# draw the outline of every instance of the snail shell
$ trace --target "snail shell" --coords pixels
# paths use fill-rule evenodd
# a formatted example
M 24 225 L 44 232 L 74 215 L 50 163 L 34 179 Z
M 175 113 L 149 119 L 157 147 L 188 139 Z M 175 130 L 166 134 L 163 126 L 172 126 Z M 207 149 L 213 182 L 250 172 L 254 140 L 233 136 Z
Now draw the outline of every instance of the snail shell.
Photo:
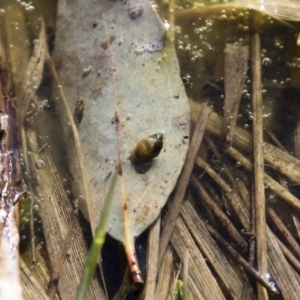
M 132 164 L 137 164 L 150 163 L 154 158 L 158 156 L 160 152 L 163 147 L 163 134 L 161 133 L 156 133 L 142 139 L 138 141 L 138 142 L 135 147 L 131 152 L 129 159 L 130 160 Z

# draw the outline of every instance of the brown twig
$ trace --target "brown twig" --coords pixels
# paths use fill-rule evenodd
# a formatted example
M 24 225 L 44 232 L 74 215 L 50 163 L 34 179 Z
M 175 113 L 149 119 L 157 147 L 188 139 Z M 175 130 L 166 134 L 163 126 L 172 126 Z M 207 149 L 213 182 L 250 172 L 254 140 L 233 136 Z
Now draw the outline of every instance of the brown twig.
M 158 265 L 161 265 L 163 257 L 170 239 L 177 218 L 179 214 L 180 210 L 188 184 L 199 148 L 202 141 L 206 126 L 211 110 L 207 105 L 204 105 L 199 115 L 198 119 L 191 141 L 187 154 L 186 160 L 181 174 L 175 189 L 174 195 L 174 199 L 172 205 L 172 210 L 168 214 L 164 222 L 162 231 L 161 236 L 161 241 L 159 250 L 159 254 Z

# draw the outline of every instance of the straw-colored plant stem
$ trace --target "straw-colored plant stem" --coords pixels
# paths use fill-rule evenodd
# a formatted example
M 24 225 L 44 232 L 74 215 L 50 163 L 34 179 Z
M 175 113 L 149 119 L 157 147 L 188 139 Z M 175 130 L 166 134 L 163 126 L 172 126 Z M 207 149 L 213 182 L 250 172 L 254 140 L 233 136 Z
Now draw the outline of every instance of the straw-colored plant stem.
M 259 33 L 256 32 L 252 37 L 252 96 L 253 118 L 253 151 L 254 173 L 254 186 L 255 208 L 256 221 L 257 251 L 257 255 L 258 269 L 262 276 L 266 276 L 268 272 L 267 259 L 266 225 L 265 201 L 264 174 L 263 138 L 263 110 L 261 88 L 261 61 L 260 38 Z M 267 291 L 258 283 L 258 296 L 259 300 L 268 299 Z
M 144 293 L 144 300 L 152 300 L 155 292 L 156 282 L 158 270 L 159 268 L 157 263 L 158 261 L 158 250 L 159 244 L 160 226 L 161 222 L 160 221 L 160 216 L 151 226 L 149 232 L 148 242 L 147 259 L 147 275 L 145 288 Z
M 199 114 L 198 120 L 194 131 L 188 151 L 185 163 L 177 184 L 175 188 L 174 201 L 173 199 L 172 208 L 169 212 L 163 225 L 164 226 L 161 235 L 161 241 L 159 250 L 159 254 L 158 265 L 162 264 L 162 260 L 168 244 L 180 210 L 188 184 L 200 145 L 202 141 L 206 126 L 211 110 L 207 105 L 203 105 L 203 106 Z
M 171 276 L 172 277 L 174 272 L 173 269 L 173 253 L 170 249 L 170 247 L 168 247 L 163 258 L 162 265 L 161 263 L 158 278 L 158 282 L 156 288 L 155 295 L 154 299 L 167 299 L 167 296 L 169 292 L 171 280 Z

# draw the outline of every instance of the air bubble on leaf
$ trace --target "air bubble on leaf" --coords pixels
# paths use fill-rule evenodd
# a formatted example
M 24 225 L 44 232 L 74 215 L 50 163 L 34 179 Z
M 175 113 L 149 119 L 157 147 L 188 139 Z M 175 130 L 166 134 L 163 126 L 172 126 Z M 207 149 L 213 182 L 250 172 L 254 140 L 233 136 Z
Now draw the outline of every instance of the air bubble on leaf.
M 37 169 L 43 169 L 45 167 L 45 163 L 44 160 L 40 159 L 36 161 L 35 165 Z
M 151 53 L 156 52 L 158 52 L 162 50 L 163 48 L 163 43 L 160 41 L 154 41 L 148 44 L 144 44 L 136 46 L 135 51 L 136 54 L 141 54 L 145 52 Z

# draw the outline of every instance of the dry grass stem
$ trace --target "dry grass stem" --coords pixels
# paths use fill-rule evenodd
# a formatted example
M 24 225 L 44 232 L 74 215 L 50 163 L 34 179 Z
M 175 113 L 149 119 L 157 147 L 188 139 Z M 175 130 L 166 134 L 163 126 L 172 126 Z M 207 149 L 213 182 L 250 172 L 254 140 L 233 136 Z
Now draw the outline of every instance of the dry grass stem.
M 18 113 L 18 124 L 22 125 L 28 111 L 29 106 L 35 95 L 37 90 L 40 85 L 42 78 L 47 49 L 47 45 L 44 22 L 42 20 L 40 30 L 39 37 L 36 41 L 34 48 L 33 53 L 27 66 L 25 77 L 23 81 L 22 93 L 19 98 L 20 103 L 18 103 L 19 110 Z
M 197 157 L 196 162 L 198 166 L 205 170 L 210 177 L 222 188 L 225 193 L 226 197 L 230 203 L 235 212 L 239 217 L 244 227 L 248 232 L 249 230 L 249 221 L 248 212 L 245 211 L 242 207 L 240 203 L 239 197 L 235 190 L 232 189 L 215 171 L 211 168 L 209 164 L 199 157 Z
M 74 121 L 73 116 L 71 112 L 67 101 L 62 89 L 58 88 L 60 84 L 56 70 L 52 60 L 48 52 L 47 53 L 47 65 L 49 66 L 51 74 L 53 78 L 55 87 L 54 92 L 54 96 L 55 104 L 65 136 L 68 136 L 67 142 L 67 146 L 68 156 L 72 162 L 69 167 L 73 175 L 72 186 L 73 191 L 77 195 L 82 195 L 83 201 L 79 201 L 79 209 L 84 212 L 84 215 L 90 217 L 89 220 L 95 220 L 90 188 L 88 184 L 88 180 L 85 167 L 84 158 L 83 152 L 77 128 Z M 94 226 L 91 227 L 93 234 L 95 229 Z
M 300 262 L 294 255 L 284 244 L 277 236 L 276 238 L 276 242 L 277 240 L 278 245 L 282 252 L 285 257 L 290 263 L 297 271 L 299 274 L 300 270 Z
M 171 239 L 171 242 L 175 249 L 182 262 L 184 259 L 184 253 L 188 247 L 191 258 L 189 262 L 189 278 L 193 278 L 197 290 L 202 294 L 204 299 L 226 299 L 222 292 L 218 283 L 208 267 L 205 259 L 203 255 L 199 250 L 192 237 L 185 225 L 181 217 L 178 217 L 176 223 Z M 197 292 L 190 289 L 192 288 L 189 284 L 189 292 L 192 294 L 197 294 Z
M 244 258 L 240 256 L 230 244 L 222 238 L 216 230 L 212 228 L 209 224 L 205 223 L 206 228 L 216 241 L 218 242 L 226 249 L 233 259 L 237 261 L 240 265 L 244 267 L 245 271 L 255 278 L 258 282 L 268 290 L 273 293 L 279 294 L 277 293 L 279 293 L 277 289 L 270 283 L 266 280 L 266 278 L 262 276 L 251 266 L 249 264 Z
M 157 263 L 158 261 L 159 236 L 160 234 L 160 216 L 151 226 L 149 230 L 148 240 L 147 257 L 147 274 L 145 286 L 144 291 L 144 300 L 152 300 L 155 292 L 157 276 L 159 268 Z
M 212 151 L 216 157 L 218 161 L 222 161 L 221 155 L 219 153 L 211 137 L 206 134 L 205 133 L 204 139 L 206 143 L 207 143 L 209 147 Z
M 46 293 L 45 290 L 46 282 L 44 282 L 44 284 L 40 282 L 39 277 L 40 274 L 36 274 L 35 269 L 30 269 L 25 263 L 22 258 L 22 260 L 20 260 L 21 278 L 22 283 L 23 287 L 23 296 L 25 300 L 37 299 L 44 300 L 49 300 L 49 298 Z
M 242 46 L 238 44 L 226 44 L 225 49 L 225 72 L 224 76 L 225 94 L 224 112 L 223 125 L 224 133 L 227 142 L 231 143 L 233 139 L 238 113 L 240 102 L 245 81 L 246 77 L 247 67 L 248 69 L 247 63 L 249 51 L 247 46 Z
M 252 53 L 251 57 L 252 63 L 252 98 L 253 120 L 253 163 L 254 185 L 255 210 L 256 222 L 256 239 L 257 259 L 258 269 L 262 276 L 267 276 L 268 271 L 267 256 L 266 227 L 265 198 L 264 175 L 263 129 L 263 111 L 262 96 L 261 89 L 262 91 L 261 74 L 261 60 L 260 37 L 259 33 L 255 33 L 251 39 L 251 47 Z M 258 284 L 258 299 L 268 299 L 267 291 Z
M 191 180 L 191 181 L 193 185 L 196 189 L 200 197 L 199 197 L 211 210 L 215 215 L 216 217 L 221 223 L 223 227 L 232 238 L 243 250 L 247 250 L 247 244 L 243 237 L 242 237 L 240 233 L 232 223 L 228 217 L 221 209 L 210 197 L 206 191 L 203 186 L 197 179 L 194 175 L 192 175 Z
M 264 131 L 265 136 L 266 136 L 271 140 L 273 144 L 277 146 L 281 150 L 286 152 L 286 150 L 277 138 L 273 131 L 270 130 L 265 128 Z
M 211 110 L 207 105 L 203 105 L 203 108 L 199 114 L 198 120 L 195 128 L 187 154 L 185 163 L 180 176 L 174 192 L 174 199 L 172 203 L 172 208 L 169 212 L 163 224 L 163 227 L 161 235 L 161 241 L 159 250 L 159 254 L 158 265 L 160 265 L 170 239 L 177 218 L 179 214 L 180 210 L 188 184 L 189 179 L 191 175 L 199 148 L 202 141 L 206 126 Z
M 278 285 L 280 287 L 281 293 L 284 299 L 298 299 L 300 292 L 300 278 L 298 273 L 294 272 L 293 268 L 290 265 L 286 260 L 278 244 L 275 236 L 267 226 L 267 231 L 268 253 L 268 260 L 269 264 L 270 272 Z
M 293 208 L 297 209 L 298 212 L 300 212 L 300 202 L 298 198 L 297 198 L 293 195 L 281 185 L 267 174 L 264 174 L 264 179 L 265 183 L 272 192 L 281 198 L 288 204 L 292 206 Z M 243 166 L 247 171 L 251 171 L 252 169 L 252 165 L 250 161 L 239 152 L 235 149 L 231 147 L 230 147 L 225 150 L 225 152 L 233 158 Z
M 54 162 L 50 155 L 49 150 L 36 153 L 35 150 L 40 148 L 35 132 L 27 127 L 27 140 L 28 148 L 32 154 L 29 156 L 29 163 L 33 166 L 38 159 L 42 159 L 45 163 L 45 167 L 37 172 L 35 169 L 30 176 L 35 183 L 34 192 L 46 200 L 40 202 L 40 211 L 47 248 L 52 265 L 55 265 L 71 222 L 73 213 L 73 208 L 67 195 Z M 67 264 L 65 261 L 60 277 L 59 290 L 62 297 L 75 299 L 76 293 L 84 267 L 87 249 L 81 229 L 77 219 L 75 219 L 75 223 L 73 229 L 76 233 L 70 247 L 68 252 L 69 256 Z M 96 277 L 91 282 L 86 299 L 105 299 L 105 296 Z
M 279 171 L 288 178 L 292 181 L 300 185 L 300 160 L 299 160 L 286 152 L 271 144 L 267 142 L 263 142 L 263 151 L 265 163 L 272 167 L 277 171 Z M 235 133 L 233 137 L 233 147 L 247 152 L 248 153 L 252 153 L 252 135 L 248 132 L 242 128 L 236 127 Z M 222 131 L 223 118 L 219 117 L 216 113 L 212 112 L 208 121 L 207 126 L 207 132 L 212 134 L 221 138 L 223 130 Z M 192 119 L 195 123 L 197 113 L 201 107 L 201 105 L 191 102 L 192 108 L 195 111 L 192 111 Z
M 174 272 L 173 269 L 173 254 L 169 247 L 168 247 L 163 258 L 162 264 L 160 265 L 158 278 L 158 282 L 156 288 L 154 299 L 167 299 L 169 294 L 171 281 Z
M 268 206 L 267 211 L 268 215 L 279 231 L 283 236 L 299 258 L 300 258 L 300 247 L 299 245 L 293 236 L 289 231 L 276 213 L 273 208 L 269 207 Z
M 59 281 L 60 275 L 62 271 L 63 265 L 68 253 L 72 239 L 72 236 L 74 232 L 74 228 L 76 225 L 76 220 L 78 213 L 78 209 L 79 208 L 75 207 L 70 225 L 65 238 L 63 242 L 62 247 L 52 271 L 51 277 L 48 285 L 47 294 L 50 300 L 54 299 L 56 293 L 58 288 Z
M 185 201 L 182 207 L 181 214 L 183 220 L 194 239 L 197 245 L 203 254 L 207 259 L 222 283 L 222 285 L 227 291 L 230 295 L 232 299 L 236 299 L 238 300 L 241 298 L 242 290 L 244 283 L 244 277 L 242 273 L 238 264 L 234 264 L 223 252 L 206 229 L 203 219 L 199 217 L 192 204 L 191 198 L 189 201 Z M 250 285 L 247 296 L 247 299 L 255 299 L 254 291 Z
M 254 191 L 253 184 L 252 185 L 251 196 L 250 198 L 249 192 L 246 187 L 242 184 L 238 185 L 238 187 L 241 191 L 243 195 L 248 194 L 248 199 L 250 199 L 250 210 L 249 208 L 250 214 L 250 235 L 252 235 L 249 240 L 249 253 L 248 262 L 250 266 L 254 266 L 253 265 L 255 261 L 255 257 L 256 251 L 255 252 L 256 247 L 255 228 L 255 207 L 254 194 L 253 189 Z M 250 285 L 249 279 L 248 277 L 245 281 L 242 293 L 241 300 L 246 300 L 247 298 L 248 292 Z M 247 201 L 244 201 L 245 207 Z M 241 182 L 243 181 L 238 181 Z
M 297 299 L 296 295 L 300 292 L 299 287 L 299 275 L 294 272 L 286 260 L 281 251 L 277 243 L 275 238 L 267 226 L 267 229 L 268 259 L 270 272 L 275 279 L 279 286 L 282 294 L 284 298 L 289 299 Z M 242 155 L 237 151 L 231 147 L 229 147 L 224 151 L 238 161 L 246 169 L 251 170 L 252 166 L 249 160 L 248 160 Z M 286 190 L 279 184 L 270 177 L 265 174 L 266 183 L 271 187 L 273 192 L 276 194 L 276 191 L 280 191 L 282 188 L 285 192 L 281 195 L 285 195 Z M 277 183 L 278 187 L 272 182 Z

